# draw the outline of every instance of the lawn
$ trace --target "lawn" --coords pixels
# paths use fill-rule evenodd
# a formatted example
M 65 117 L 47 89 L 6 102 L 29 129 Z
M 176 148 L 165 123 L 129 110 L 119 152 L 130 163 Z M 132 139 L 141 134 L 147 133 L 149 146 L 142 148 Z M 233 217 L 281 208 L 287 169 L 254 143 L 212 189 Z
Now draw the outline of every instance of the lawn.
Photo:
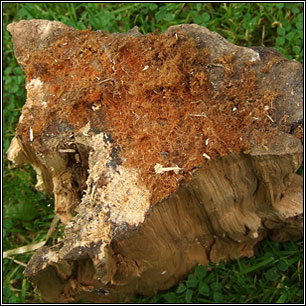
M 303 3 L 178 3 L 123 3 L 119 4 L 105 3 L 96 4 L 92 3 L 3 3 L 3 160 L 3 251 L 44 240 L 54 215 L 53 210 L 53 200 L 35 190 L 35 174 L 30 166 L 23 169 L 10 169 L 5 154 L 13 137 L 17 121 L 26 98 L 23 72 L 18 65 L 14 57 L 10 36 L 6 29 L 8 23 L 22 19 L 41 19 L 58 20 L 72 27 L 83 29 L 90 27 L 94 30 L 102 29 L 112 32 L 124 32 L 137 25 L 142 33 L 157 31 L 162 32 L 172 25 L 194 23 L 205 26 L 211 30 L 217 32 L 233 43 L 245 46 L 268 46 L 275 47 L 287 58 L 303 62 Z M 217 265 L 211 265 L 207 268 L 199 267 L 175 288 L 148 298 L 140 297 L 135 300 L 136 303 L 153 302 L 168 303 L 172 302 L 209 303 L 213 302 L 244 303 L 303 303 L 303 242 L 278 243 L 265 240 L 259 244 L 255 257 L 248 259 L 241 259 L 236 262 Z M 42 302 L 23 275 L 24 264 L 29 260 L 31 254 L 27 253 L 3 259 L 3 303 L 25 303 Z M 60 234 L 59 229 L 50 239 L 49 244 L 55 244 Z

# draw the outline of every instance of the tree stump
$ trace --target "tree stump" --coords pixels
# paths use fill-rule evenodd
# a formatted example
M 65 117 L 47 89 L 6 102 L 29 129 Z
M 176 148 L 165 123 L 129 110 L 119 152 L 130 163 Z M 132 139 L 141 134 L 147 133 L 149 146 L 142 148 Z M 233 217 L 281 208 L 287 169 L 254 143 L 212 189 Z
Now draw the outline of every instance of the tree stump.
M 136 28 L 124 34 L 85 30 L 79 31 L 55 21 L 31 20 L 9 24 L 8 29 L 12 36 L 16 58 L 26 74 L 27 98 L 7 158 L 19 167 L 30 162 L 37 174 L 37 189 L 54 195 L 55 211 L 65 226 L 65 237 L 59 246 L 41 248 L 32 257 L 25 270 L 25 274 L 46 302 L 75 302 L 82 299 L 88 302 L 114 302 L 139 294 L 146 295 L 171 287 L 183 278 L 198 264 L 206 265 L 210 262 L 228 261 L 240 256 L 252 257 L 256 243 L 266 237 L 280 241 L 302 238 L 302 178 L 295 173 L 302 163 L 303 113 L 303 69 L 300 63 L 286 59 L 273 49 L 262 47 L 247 48 L 234 45 L 217 34 L 197 25 L 182 25 L 170 27 L 165 33 L 158 35 L 142 35 Z

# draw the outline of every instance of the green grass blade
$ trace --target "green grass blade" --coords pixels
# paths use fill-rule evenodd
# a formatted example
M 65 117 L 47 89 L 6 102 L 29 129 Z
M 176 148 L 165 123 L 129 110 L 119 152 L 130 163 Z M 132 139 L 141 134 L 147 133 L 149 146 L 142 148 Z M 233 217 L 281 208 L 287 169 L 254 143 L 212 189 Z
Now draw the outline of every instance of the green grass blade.
M 266 259 L 259 263 L 255 265 L 245 269 L 240 272 L 243 274 L 245 274 L 258 270 L 258 269 L 263 267 L 273 262 L 274 261 L 274 257 L 270 257 Z

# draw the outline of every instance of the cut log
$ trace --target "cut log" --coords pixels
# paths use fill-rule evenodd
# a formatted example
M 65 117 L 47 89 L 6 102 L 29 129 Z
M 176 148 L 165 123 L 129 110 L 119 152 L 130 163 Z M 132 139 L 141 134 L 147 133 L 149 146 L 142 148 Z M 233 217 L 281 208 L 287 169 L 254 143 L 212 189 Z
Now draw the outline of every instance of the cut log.
M 8 29 L 12 36 L 16 58 L 26 74 L 27 100 L 22 110 L 15 136 L 8 151 L 8 159 L 18 167 L 30 162 L 37 174 L 37 189 L 55 195 L 55 212 L 65 226 L 65 237 L 60 246 L 41 248 L 35 253 L 26 267 L 25 274 L 46 302 L 117 302 L 138 294 L 146 295 L 169 288 L 186 276 L 198 264 L 206 265 L 210 262 L 228 261 L 240 257 L 253 255 L 255 245 L 266 236 L 279 241 L 302 238 L 302 178 L 295 174 L 302 162 L 303 154 L 302 137 L 303 105 L 303 69 L 300 63 L 286 59 L 273 49 L 261 47 L 247 48 L 237 46 L 203 27 L 195 25 L 172 26 L 162 35 L 140 34 L 136 28 L 124 34 L 87 30 L 79 31 L 58 22 L 42 20 L 32 20 L 9 24 Z

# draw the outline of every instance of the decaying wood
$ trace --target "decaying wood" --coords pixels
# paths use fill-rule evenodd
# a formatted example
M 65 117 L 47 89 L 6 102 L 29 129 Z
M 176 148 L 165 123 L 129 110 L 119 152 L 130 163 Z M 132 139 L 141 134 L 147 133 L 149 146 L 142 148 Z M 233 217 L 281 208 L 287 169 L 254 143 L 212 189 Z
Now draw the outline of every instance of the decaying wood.
M 18 166 L 30 163 L 37 173 L 37 189 L 55 195 L 55 212 L 65 226 L 65 238 L 59 247 L 43 247 L 35 253 L 26 268 L 25 273 L 46 302 L 73 302 L 83 299 L 87 302 L 113 302 L 140 294 L 147 295 L 173 286 L 197 265 L 235 259 L 236 253 L 241 257 L 253 255 L 255 245 L 265 237 L 281 241 L 302 238 L 302 178 L 295 174 L 302 162 L 303 151 L 301 123 L 303 119 L 302 99 L 303 91 L 302 67 L 298 62 L 287 60 L 272 49 L 257 47 L 252 49 L 235 46 L 217 34 L 197 25 L 183 25 L 171 27 L 163 35 L 141 35 L 136 28 L 125 34 L 111 34 L 101 31 L 78 31 L 58 22 L 32 20 L 9 24 L 8 29 L 12 35 L 16 58 L 26 74 L 27 99 L 8 153 L 8 159 Z

